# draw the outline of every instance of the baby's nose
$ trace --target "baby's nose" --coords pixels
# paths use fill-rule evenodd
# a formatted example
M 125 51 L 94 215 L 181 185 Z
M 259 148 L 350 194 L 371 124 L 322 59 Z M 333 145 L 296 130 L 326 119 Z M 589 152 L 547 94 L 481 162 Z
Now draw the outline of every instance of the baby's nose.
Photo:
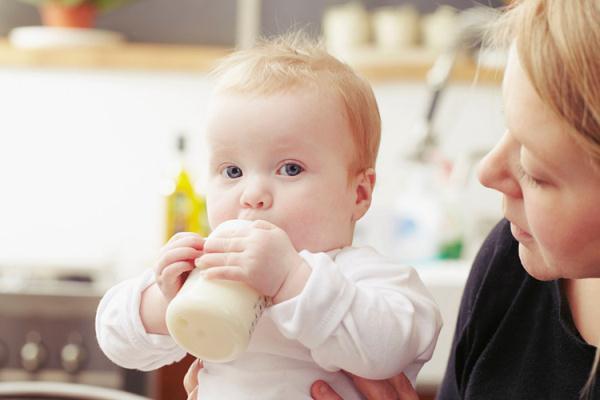
M 246 187 L 240 199 L 241 206 L 245 208 L 249 208 L 262 209 L 270 208 L 273 200 L 272 195 L 268 189 L 265 185 L 259 182 L 253 182 Z

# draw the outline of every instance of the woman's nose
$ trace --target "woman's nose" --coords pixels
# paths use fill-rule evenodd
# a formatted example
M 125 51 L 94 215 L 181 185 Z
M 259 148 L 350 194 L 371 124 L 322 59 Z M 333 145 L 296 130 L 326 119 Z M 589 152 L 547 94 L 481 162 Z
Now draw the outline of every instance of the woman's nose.
M 267 209 L 271 207 L 273 200 L 272 195 L 266 184 L 257 180 L 248 181 L 240 198 L 240 205 L 245 208 Z
M 502 139 L 496 145 L 481 161 L 478 167 L 478 178 L 482 185 L 500 192 L 508 196 L 517 198 L 522 196 L 521 189 L 516 171 L 516 166 L 519 161 L 519 144 L 511 138 L 509 133 L 505 133 Z

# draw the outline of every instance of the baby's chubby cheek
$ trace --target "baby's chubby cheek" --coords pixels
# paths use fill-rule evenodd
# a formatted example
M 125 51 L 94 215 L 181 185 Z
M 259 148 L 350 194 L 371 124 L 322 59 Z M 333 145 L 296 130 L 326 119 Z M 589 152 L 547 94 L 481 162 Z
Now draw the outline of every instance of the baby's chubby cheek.
M 212 207 L 207 203 L 207 217 L 209 225 L 211 230 L 213 230 L 217 227 L 222 223 L 228 220 L 237 219 L 237 214 L 229 212 L 218 207 Z
M 352 244 L 347 242 L 346 238 L 352 238 L 352 228 L 349 226 L 335 225 L 328 223 L 322 219 L 316 219 L 312 221 L 308 220 L 302 221 L 297 224 L 282 226 L 281 228 L 285 230 L 297 251 L 306 250 L 313 252 L 319 252 L 326 251 Z

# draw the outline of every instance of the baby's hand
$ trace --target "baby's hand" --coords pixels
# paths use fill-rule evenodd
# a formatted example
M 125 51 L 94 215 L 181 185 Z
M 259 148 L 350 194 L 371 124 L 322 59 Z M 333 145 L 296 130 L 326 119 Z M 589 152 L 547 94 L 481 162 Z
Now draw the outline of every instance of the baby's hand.
M 198 234 L 191 232 L 181 232 L 174 235 L 161 249 L 158 262 L 155 269 L 156 279 L 156 283 L 167 300 L 172 300 L 183 284 L 188 272 L 194 268 L 194 260 L 201 255 L 205 240 Z
M 196 260 L 196 266 L 207 269 L 202 272 L 207 278 L 225 279 L 245 282 L 262 294 L 271 297 L 275 297 L 293 271 L 300 267 L 304 262 L 294 247 L 285 231 L 266 221 L 256 220 L 249 227 L 234 229 L 225 229 L 214 233 L 204 244 L 204 254 Z

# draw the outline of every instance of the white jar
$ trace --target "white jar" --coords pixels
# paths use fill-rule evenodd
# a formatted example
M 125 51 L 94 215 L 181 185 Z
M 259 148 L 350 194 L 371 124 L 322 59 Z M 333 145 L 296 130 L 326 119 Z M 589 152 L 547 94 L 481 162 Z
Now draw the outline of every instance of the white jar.
M 458 15 L 455 9 L 449 6 L 439 6 L 436 11 L 423 17 L 421 23 L 421 27 L 424 47 L 436 51 L 445 50 L 454 46 L 458 32 Z
M 350 3 L 329 7 L 324 13 L 322 23 L 322 28 L 325 41 L 328 51 L 337 54 L 356 49 L 368 44 L 370 37 L 370 22 L 369 15 L 360 2 L 350 2 Z
M 188 352 L 201 360 L 213 362 L 227 362 L 235 359 L 246 350 L 256 324 L 267 305 L 267 299 L 245 283 L 234 281 L 211 279 L 205 279 L 196 268 L 191 272 L 186 281 L 178 293 L 168 306 L 166 314 L 166 322 L 169 332 L 175 341 Z M 252 221 L 236 220 L 229 220 L 218 226 L 213 233 L 226 229 L 231 229 L 247 227 Z
M 379 49 L 387 51 L 395 51 L 417 46 L 419 31 L 419 14 L 415 7 L 408 5 L 398 7 L 383 7 L 375 10 L 372 17 L 373 23 L 375 42 Z

